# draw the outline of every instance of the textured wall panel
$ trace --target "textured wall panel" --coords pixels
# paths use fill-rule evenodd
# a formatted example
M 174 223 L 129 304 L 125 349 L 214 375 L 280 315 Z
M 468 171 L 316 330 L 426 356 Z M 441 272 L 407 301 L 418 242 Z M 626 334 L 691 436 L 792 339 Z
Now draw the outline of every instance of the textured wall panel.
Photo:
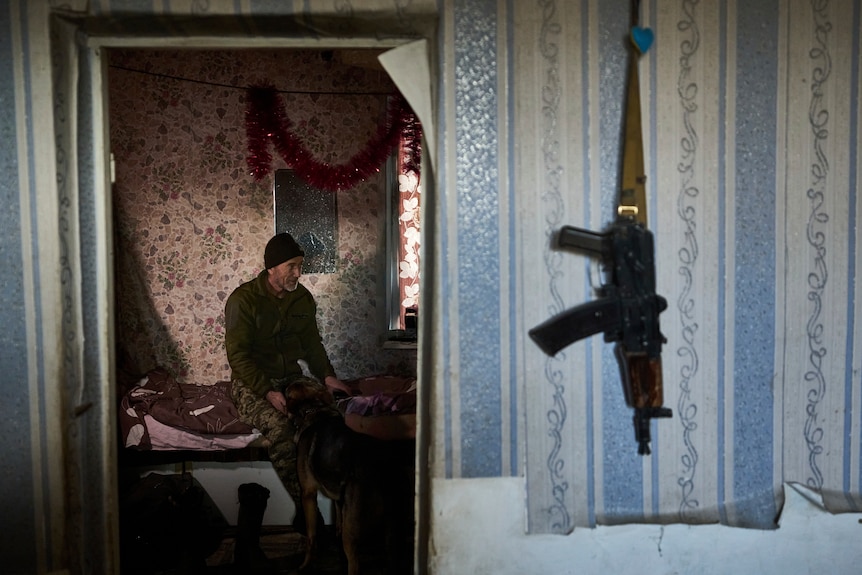
M 454 20 L 455 44 L 455 128 L 457 164 L 453 167 L 457 183 L 459 265 L 457 275 L 460 297 L 458 303 L 461 348 L 460 385 L 462 450 L 460 475 L 467 477 L 500 475 L 502 467 L 500 447 L 502 441 L 501 432 L 500 322 L 499 193 L 498 155 L 499 127 L 497 93 L 498 64 L 497 59 L 497 13 L 495 0 L 456 2 Z
M 775 311 L 783 316 L 785 336 L 776 354 L 784 397 L 783 454 L 784 474 L 811 487 L 841 493 L 855 485 L 858 503 L 858 482 L 851 482 L 850 462 L 845 460 L 858 448 L 858 436 L 849 435 L 853 420 L 859 418 L 858 403 L 852 404 L 854 386 L 858 390 L 859 374 L 852 369 L 852 352 L 858 345 L 853 309 L 855 278 L 857 216 L 854 207 L 858 190 L 854 148 L 858 143 L 858 80 L 859 76 L 858 27 L 858 3 L 847 2 L 793 3 L 786 17 L 788 38 L 784 123 L 797 129 L 788 129 L 784 174 L 786 182 L 781 199 L 786 216 L 779 229 L 785 256 L 779 260 L 783 277 L 783 308 Z
M 656 0 L 642 3 L 641 21 L 656 32 L 655 46 L 640 63 L 651 228 L 656 234 L 658 290 L 670 303 L 660 322 L 668 340 L 664 350 L 664 404 L 674 410 L 673 419 L 653 421 L 653 455 L 643 458 L 636 456 L 629 408 L 624 406 L 614 359 L 600 337 L 573 344 L 553 358 L 542 357 L 527 340 L 523 346 L 529 529 L 538 532 L 566 532 L 575 526 L 629 522 L 720 522 L 746 527 L 773 528 L 783 500 L 781 482 L 796 481 L 822 489 L 833 510 L 858 510 L 860 474 L 860 432 L 856 223 L 858 219 L 859 6 L 850 1 L 783 4 L 772 0 L 719 3 Z M 538 2 L 519 6 L 514 77 L 519 143 L 515 179 L 524 215 L 520 245 L 524 278 L 519 299 L 526 329 L 564 309 L 595 297 L 584 278 L 567 265 L 578 256 L 549 250 L 545 238 L 566 222 L 595 229 L 609 222 L 619 180 L 627 2 L 583 3 Z M 580 106 L 585 125 L 561 121 Z M 573 170 L 588 186 L 575 190 Z M 577 89 L 563 82 L 578 77 Z
M 22 570 L 29 566 L 38 549 L 36 518 L 33 510 L 38 490 L 31 475 L 34 454 L 30 451 L 31 445 L 26 439 L 26 432 L 30 429 L 32 416 L 28 380 L 28 327 L 25 315 L 28 283 L 26 274 L 31 272 L 31 262 L 24 262 L 21 219 L 28 216 L 28 199 L 21 187 L 26 180 L 26 174 L 19 174 L 19 147 L 24 144 L 25 134 L 20 131 L 23 118 L 21 36 L 13 27 L 13 18 L 20 18 L 19 12 L 8 6 L 0 10 L 0 77 L 8 79 L 0 84 L 0 173 L 0 198 L 3 208 L 0 212 L 0 268 L 3 272 L 0 282 L 0 298 L 4 303 L 0 312 L 0 323 L 4 328 L 0 337 L 0 364 L 5 375 L 0 381 L 0 391 L 4 398 L 4 416 L 0 425 L 0 464 L 5 471 L 6 479 L 5 493 L 15 493 L 15 497 L 4 497 L 4 548 L 10 550 L 2 555 L 4 564 L 13 571 Z

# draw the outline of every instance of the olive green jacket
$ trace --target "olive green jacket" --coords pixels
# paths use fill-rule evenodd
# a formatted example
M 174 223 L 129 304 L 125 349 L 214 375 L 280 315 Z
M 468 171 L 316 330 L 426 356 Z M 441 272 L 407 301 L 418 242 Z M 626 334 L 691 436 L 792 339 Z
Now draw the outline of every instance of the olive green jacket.
M 306 361 L 312 374 L 322 382 L 328 376 L 335 374 L 323 346 L 316 318 L 317 305 L 312 295 L 301 283 L 281 300 L 267 290 L 267 271 L 264 270 L 254 279 L 239 286 L 228 298 L 225 309 L 226 334 L 225 341 L 228 361 L 232 371 L 232 379 L 238 379 L 261 396 L 274 389 L 279 389 L 279 384 L 273 381 L 292 378 L 302 375 L 302 369 L 296 361 L 302 359 Z

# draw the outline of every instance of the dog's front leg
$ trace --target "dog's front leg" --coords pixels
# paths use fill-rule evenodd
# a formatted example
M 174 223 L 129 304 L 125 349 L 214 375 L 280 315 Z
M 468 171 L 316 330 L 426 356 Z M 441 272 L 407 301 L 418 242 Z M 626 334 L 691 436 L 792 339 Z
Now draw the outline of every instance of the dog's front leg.
M 342 534 L 342 543 L 348 566 L 348 575 L 359 575 L 359 537 L 357 521 L 351 519 L 347 519 L 344 526 Z
M 335 501 L 335 522 L 336 536 L 340 538 L 342 534 L 343 507 L 343 499 L 338 499 L 340 500 Z
M 342 502 L 342 532 L 341 536 L 343 549 L 347 560 L 348 568 L 347 575 L 359 575 L 360 571 L 359 556 L 359 548 L 361 528 L 360 498 L 361 494 L 359 490 L 348 486 L 345 492 L 344 498 Z
M 302 507 L 305 515 L 306 527 L 306 552 L 304 560 L 300 567 L 301 570 L 311 564 L 316 549 L 317 533 L 318 526 L 317 489 L 309 489 L 302 485 Z

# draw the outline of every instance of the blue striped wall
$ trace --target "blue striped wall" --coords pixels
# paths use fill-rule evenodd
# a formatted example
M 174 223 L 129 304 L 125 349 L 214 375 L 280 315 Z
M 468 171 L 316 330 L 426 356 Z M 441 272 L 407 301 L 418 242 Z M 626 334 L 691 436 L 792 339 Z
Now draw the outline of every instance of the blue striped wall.
M 638 521 L 721 522 L 739 527 L 774 528 L 782 507 L 782 482 L 797 481 L 822 490 L 830 510 L 859 508 L 860 412 L 857 219 L 858 159 L 859 4 L 850 1 L 707 3 L 690 0 L 642 1 L 644 24 L 662 32 L 641 68 L 650 227 L 656 231 L 659 279 L 670 305 L 660 321 L 669 341 L 665 348 L 664 399 L 674 418 L 652 422 L 652 456 L 643 459 L 634 453 L 630 411 L 624 402 L 613 348 L 597 337 L 573 345 L 553 359 L 537 358 L 528 341 L 524 349 L 527 422 L 524 432 L 531 530 L 567 533 L 573 526 Z M 523 109 L 554 120 L 515 119 L 549 149 L 543 160 L 526 153 L 521 166 L 553 199 L 531 223 L 552 228 L 568 223 L 594 229 L 611 220 L 619 177 L 629 1 L 537 2 L 523 6 L 523 41 L 533 45 L 524 51 L 522 98 L 537 98 L 543 105 Z M 525 236 L 522 241 L 531 248 L 520 265 L 541 276 L 538 296 L 553 302 L 531 324 L 593 296 L 591 281 L 560 258 Z M 561 92 L 557 80 L 571 67 L 582 66 L 581 85 Z M 582 170 L 583 189 L 566 189 L 567 170 Z M 581 107 L 582 120 L 568 132 L 564 116 Z M 533 293 L 527 287 L 517 300 L 532 311 Z M 528 253 L 541 253 L 545 265 L 531 265 Z M 542 386 L 532 381 L 544 367 Z
M 28 566 L 36 552 L 37 533 L 33 511 L 36 497 L 31 471 L 33 467 L 30 438 L 31 424 L 27 337 L 24 300 L 24 266 L 22 250 L 20 180 L 17 145 L 18 137 L 16 107 L 24 104 L 15 96 L 17 87 L 13 81 L 16 48 L 13 44 L 12 22 L 13 14 L 11 4 L 0 7 L 0 77 L 8 79 L 0 84 L 0 198 L 3 207 L 0 211 L 0 269 L 4 270 L 0 278 L 0 326 L 0 368 L 4 376 L 0 379 L 0 394 L 4 398 L 0 428 L 0 466 L 4 471 L 4 486 L 0 500 L 3 511 L 3 547 L 7 549 L 3 554 L 4 566 L 14 572 Z
M 859 303 L 856 296 L 858 270 L 856 264 L 859 236 L 858 227 L 860 223 L 855 216 L 859 207 L 858 189 L 861 182 L 858 172 L 860 166 L 855 156 L 851 160 L 850 197 L 848 212 L 852 215 L 848 242 L 850 246 L 848 262 L 848 296 L 847 309 L 854 310 Z M 846 405 L 853 406 L 852 397 L 854 387 L 858 390 L 858 382 L 854 380 L 853 351 L 858 348 L 861 342 L 854 335 L 857 327 L 855 315 L 847 313 L 847 329 L 848 337 L 845 351 L 847 358 L 845 367 L 846 373 L 844 398 Z M 847 409 L 844 418 L 845 443 L 843 451 L 844 463 L 844 471 L 843 492 L 852 493 L 851 474 L 856 473 L 857 485 L 862 485 L 862 464 L 858 470 L 851 470 L 851 449 L 853 409 Z M 852 87 L 851 101 L 858 102 L 860 97 L 859 89 L 862 61 L 862 42 L 857 42 L 852 58 L 853 72 L 851 82 Z M 859 143 L 860 139 L 860 118 L 858 110 L 854 110 L 851 115 L 850 141 Z M 862 7 L 857 1 L 853 17 L 853 26 L 855 30 L 862 30 Z M 859 510 L 860 506 L 855 501 L 850 504 L 852 509 Z M 862 442 L 860 442 L 858 457 L 862 462 Z M 862 420 L 860 413 L 857 420 Z
M 502 467 L 500 450 L 493 447 L 502 445 L 501 430 L 501 384 L 500 281 L 499 241 L 500 235 L 499 206 L 500 180 L 498 169 L 499 126 L 497 92 L 498 71 L 497 50 L 497 0 L 456 2 L 454 21 L 455 49 L 455 132 L 458 217 L 458 269 L 457 273 L 459 338 L 461 343 L 460 366 L 461 438 L 461 475 L 465 477 L 500 476 Z
M 734 331 L 734 370 L 732 381 L 734 398 L 733 429 L 734 505 L 748 527 L 765 527 L 772 526 L 777 513 L 773 497 L 773 402 L 771 389 L 775 367 L 773 363 L 775 344 L 775 232 L 776 148 L 763 138 L 776 133 L 777 124 L 778 8 L 777 0 L 739 3 L 737 20 L 736 117 L 736 209 L 732 216 L 735 229 L 735 242 Z
M 623 112 L 627 73 L 628 53 L 625 41 L 629 27 L 629 0 L 613 0 L 599 3 L 598 19 L 599 39 L 599 66 L 601 70 L 599 93 L 602 108 L 600 121 L 601 155 L 601 184 L 599 193 L 586 187 L 582 193 L 600 198 L 600 221 L 611 222 L 615 216 L 622 165 L 620 135 L 623 129 Z M 602 346 L 602 380 L 599 386 L 602 394 L 601 412 L 602 444 L 600 448 L 603 477 L 604 509 L 607 513 L 624 521 L 628 519 L 636 521 L 642 518 L 639 512 L 643 507 L 643 471 L 640 459 L 631 447 L 633 438 L 631 410 L 626 406 L 620 378 L 620 370 L 611 345 L 601 345 L 600 339 L 594 339 L 594 345 Z

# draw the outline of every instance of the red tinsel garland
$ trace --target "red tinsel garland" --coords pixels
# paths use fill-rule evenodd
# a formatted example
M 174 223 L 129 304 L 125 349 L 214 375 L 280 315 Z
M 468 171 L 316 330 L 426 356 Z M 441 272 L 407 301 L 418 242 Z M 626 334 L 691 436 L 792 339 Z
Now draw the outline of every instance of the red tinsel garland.
M 272 156 L 267 147 L 271 140 L 276 151 L 297 176 L 316 188 L 333 191 L 348 189 L 377 172 L 403 138 L 410 152 L 409 167 L 418 172 L 420 152 L 421 124 L 400 95 L 390 99 L 386 119 L 365 147 L 344 164 L 332 165 L 317 160 L 290 129 L 291 124 L 278 93 L 272 85 L 250 87 L 248 91 L 246 126 L 249 153 L 246 161 L 255 180 L 262 180 L 271 170 Z

